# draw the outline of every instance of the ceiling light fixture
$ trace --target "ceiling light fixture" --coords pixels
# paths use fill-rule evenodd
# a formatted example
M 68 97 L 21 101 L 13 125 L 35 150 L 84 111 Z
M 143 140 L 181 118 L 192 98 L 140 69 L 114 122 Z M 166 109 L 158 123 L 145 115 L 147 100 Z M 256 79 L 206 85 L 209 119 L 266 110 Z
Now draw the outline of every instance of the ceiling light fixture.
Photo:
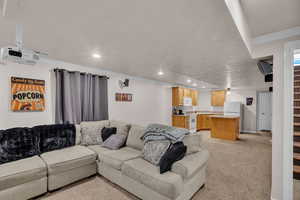
M 99 55 L 101 54 L 96 53 L 92 54 L 92 57 L 95 58 L 99 59 L 103 56 Z
M 191 79 L 188 79 L 187 82 L 190 83 L 191 83 Z
M 164 72 L 160 70 L 158 73 L 159 77 L 160 76 L 164 75 Z
M 193 86 L 196 87 L 198 85 L 195 83 L 193 83 Z

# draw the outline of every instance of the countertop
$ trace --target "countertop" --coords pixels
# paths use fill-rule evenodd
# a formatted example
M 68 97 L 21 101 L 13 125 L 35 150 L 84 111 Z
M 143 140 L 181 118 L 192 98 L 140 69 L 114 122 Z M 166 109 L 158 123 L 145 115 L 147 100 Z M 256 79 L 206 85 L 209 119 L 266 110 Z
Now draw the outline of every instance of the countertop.
M 210 117 L 213 118 L 227 118 L 234 119 L 241 118 L 239 116 L 229 115 L 214 115 Z
M 173 114 L 173 116 L 189 116 L 194 113 L 194 114 L 199 115 L 223 115 L 223 112 L 219 112 L 207 111 L 190 111 L 186 112 L 187 113 L 181 115 L 177 114 Z
M 198 114 L 202 114 L 217 115 L 223 115 L 224 113 L 224 112 L 210 111 L 187 111 L 185 115 L 188 115 L 193 113 Z

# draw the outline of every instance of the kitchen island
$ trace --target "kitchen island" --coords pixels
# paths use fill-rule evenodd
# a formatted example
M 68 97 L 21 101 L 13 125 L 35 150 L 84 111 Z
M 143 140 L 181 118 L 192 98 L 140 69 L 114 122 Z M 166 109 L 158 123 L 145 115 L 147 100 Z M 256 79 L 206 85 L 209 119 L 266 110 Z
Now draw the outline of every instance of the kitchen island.
M 239 137 L 239 122 L 240 118 L 239 116 L 225 115 L 213 115 L 209 118 L 211 118 L 211 136 L 212 138 L 216 138 L 228 140 L 237 140 Z

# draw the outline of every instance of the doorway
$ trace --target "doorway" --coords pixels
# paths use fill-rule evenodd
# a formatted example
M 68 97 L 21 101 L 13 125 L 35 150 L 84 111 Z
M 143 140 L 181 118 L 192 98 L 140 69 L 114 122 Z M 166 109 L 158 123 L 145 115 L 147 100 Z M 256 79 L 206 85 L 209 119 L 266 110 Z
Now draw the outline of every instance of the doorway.
M 258 92 L 257 99 L 257 108 L 258 106 L 257 115 L 257 130 L 260 131 L 271 131 L 272 127 L 272 93 L 267 91 L 262 91 L 264 92 Z

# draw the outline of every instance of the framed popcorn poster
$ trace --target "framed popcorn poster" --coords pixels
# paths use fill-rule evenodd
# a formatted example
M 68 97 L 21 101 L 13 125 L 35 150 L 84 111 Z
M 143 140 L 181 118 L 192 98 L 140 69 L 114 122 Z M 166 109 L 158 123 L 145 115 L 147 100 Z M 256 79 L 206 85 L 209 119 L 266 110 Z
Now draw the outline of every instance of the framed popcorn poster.
M 43 80 L 30 79 L 17 77 L 11 77 L 11 110 L 15 112 L 21 112 L 40 111 L 44 111 L 45 109 L 45 81 Z

